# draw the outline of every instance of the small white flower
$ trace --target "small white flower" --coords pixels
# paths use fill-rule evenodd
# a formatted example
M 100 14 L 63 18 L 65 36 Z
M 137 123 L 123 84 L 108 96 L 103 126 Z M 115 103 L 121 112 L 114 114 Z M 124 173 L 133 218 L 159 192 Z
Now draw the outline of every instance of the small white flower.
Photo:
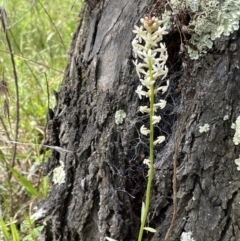
M 136 88 L 138 89 L 135 91 L 138 95 L 141 100 L 142 98 L 142 96 L 146 96 L 147 98 L 148 94 L 147 92 L 142 90 L 142 87 L 144 86 L 140 85 Z
M 165 64 L 168 58 L 168 57 L 167 53 L 166 55 L 162 55 L 159 59 L 161 61 L 163 61 L 161 62 Z
M 201 133 L 208 132 L 210 128 L 209 124 L 204 124 L 203 126 L 199 126 L 199 132 Z
M 134 61 L 133 62 L 136 67 L 136 71 L 138 75 L 139 79 L 140 77 L 140 75 L 141 73 L 146 75 L 147 74 L 145 70 L 144 71 L 143 67 L 147 67 L 147 65 L 142 63 L 138 63 L 138 60 Z
M 155 144 L 153 145 L 160 144 L 165 141 L 165 136 L 160 136 L 158 137 L 157 138 L 153 143 Z
M 150 132 L 149 128 L 148 130 L 144 125 L 142 126 L 141 126 L 140 130 L 141 134 L 146 135 L 148 135 Z
M 145 46 L 139 44 L 138 40 L 135 38 L 134 38 L 132 42 L 133 50 L 135 57 L 136 58 L 138 57 L 142 59 L 143 57 L 143 52 L 146 52 L 147 51 L 147 47 L 146 49 Z
M 168 56 L 167 49 L 165 45 L 165 43 L 160 43 L 160 48 L 157 48 L 152 51 L 155 52 L 161 53 L 161 56 L 164 55 Z
M 150 160 L 148 159 L 144 159 L 143 164 L 149 165 L 148 166 L 150 169 Z
M 132 46 L 134 50 L 139 48 L 140 47 L 142 46 L 140 45 L 137 38 L 134 38 L 132 41 Z
M 150 66 L 154 65 L 155 61 L 155 57 L 157 53 L 152 53 L 152 50 L 150 49 L 149 48 L 147 52 L 145 51 L 143 51 L 144 61 L 148 66 Z
M 161 78 L 163 79 L 167 76 L 168 72 L 168 69 L 164 64 L 163 68 L 161 64 L 157 63 L 156 65 L 153 65 L 153 78 L 155 79 L 160 76 L 164 76 Z
M 140 112 L 144 114 L 145 113 L 149 113 L 150 109 L 149 110 L 148 106 L 140 106 L 139 109 Z
M 165 107 L 167 103 L 167 101 L 162 99 L 160 99 L 160 102 L 156 104 L 154 104 L 154 108 L 160 107 L 161 109 L 165 108 Z
M 157 46 L 157 45 L 159 41 L 155 41 L 156 38 L 154 39 L 151 33 L 148 32 L 146 37 L 143 37 L 143 38 L 145 41 L 146 42 L 145 47 L 148 48 L 152 48 L 153 46 Z
M 161 42 L 162 47 L 160 48 L 155 49 L 154 52 L 158 52 L 160 53 L 160 57 L 156 59 L 156 61 L 161 62 L 165 65 L 168 58 L 168 55 L 166 47 Z
M 163 86 L 160 87 L 155 90 L 155 93 L 159 92 L 157 91 L 162 91 L 162 93 L 165 93 L 167 90 L 169 86 L 169 80 L 167 80 L 167 85 Z
M 140 81 L 142 84 L 143 85 L 147 87 L 149 90 L 151 86 L 151 85 L 155 84 L 155 81 L 151 81 L 150 77 L 146 77 L 145 79 L 140 79 Z
M 168 34 L 168 32 L 164 30 L 166 30 L 166 28 L 164 27 L 159 26 L 157 30 L 158 31 L 155 31 L 153 35 L 158 35 L 160 37 L 159 41 L 162 41 L 162 36 Z
M 152 116 L 152 123 L 153 125 L 160 122 L 161 118 L 161 116 Z
M 145 19 L 143 18 L 141 18 L 140 21 L 143 25 L 145 23 Z
M 139 41 L 139 43 L 141 43 L 144 36 L 146 39 L 147 33 L 147 32 L 143 30 L 143 26 L 137 27 L 139 26 L 134 25 L 136 26 L 134 26 L 135 30 L 133 30 L 133 33 L 135 33 Z

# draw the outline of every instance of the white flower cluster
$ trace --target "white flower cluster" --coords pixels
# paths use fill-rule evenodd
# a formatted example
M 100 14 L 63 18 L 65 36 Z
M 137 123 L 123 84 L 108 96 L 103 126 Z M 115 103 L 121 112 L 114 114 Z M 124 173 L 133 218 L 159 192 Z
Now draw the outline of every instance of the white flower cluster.
M 136 59 L 134 62 L 138 76 L 139 76 L 141 84 L 137 88 L 136 92 L 141 100 L 143 96 L 150 99 L 150 102 L 154 100 L 154 94 L 161 92 L 162 94 L 166 92 L 169 86 L 169 80 L 166 81 L 165 85 L 160 87 L 154 88 L 154 84 L 159 76 L 163 79 L 168 75 L 168 69 L 166 63 L 168 56 L 167 50 L 165 44 L 161 42 L 163 38 L 163 35 L 167 34 L 166 29 L 163 25 L 163 21 L 162 21 L 155 17 L 146 17 L 141 19 L 142 27 L 134 26 L 135 29 L 133 31 L 136 35 L 132 42 L 133 50 Z M 152 113 L 150 113 L 151 108 L 147 106 L 140 106 L 139 111 L 142 113 L 147 113 L 151 115 L 152 125 L 159 123 L 161 119 L 161 116 L 154 115 L 158 107 L 162 109 L 165 107 L 167 102 L 162 98 L 159 103 L 153 103 L 152 108 Z M 144 135 L 150 134 L 150 130 L 143 125 L 139 131 Z M 161 143 L 165 140 L 165 136 L 160 136 L 154 141 L 154 145 Z

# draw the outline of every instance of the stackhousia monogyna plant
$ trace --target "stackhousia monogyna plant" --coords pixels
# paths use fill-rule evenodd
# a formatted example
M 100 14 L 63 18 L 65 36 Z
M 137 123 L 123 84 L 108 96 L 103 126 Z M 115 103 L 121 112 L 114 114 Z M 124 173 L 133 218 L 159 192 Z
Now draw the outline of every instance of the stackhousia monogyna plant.
M 142 125 L 140 129 L 141 134 L 148 136 L 149 134 L 149 158 L 144 160 L 144 164 L 148 165 L 148 178 L 146 194 L 146 200 L 142 203 L 141 220 L 141 225 L 138 238 L 138 241 L 142 241 L 143 229 L 151 232 L 155 232 L 154 228 L 145 227 L 147 217 L 150 203 L 151 186 L 154 172 L 154 146 L 165 141 L 165 136 L 154 137 L 154 125 L 161 121 L 161 116 L 154 114 L 157 112 L 157 108 L 163 109 L 166 105 L 166 100 L 160 99 L 159 103 L 155 103 L 155 95 L 158 93 L 163 94 L 167 91 L 169 84 L 168 79 L 163 86 L 155 87 L 159 78 L 163 79 L 168 75 L 168 70 L 166 63 L 168 56 L 167 50 L 165 45 L 162 41 L 163 35 L 167 34 L 163 25 L 162 21 L 155 17 L 146 17 L 141 19 L 142 26 L 138 27 L 137 25 L 133 31 L 136 35 L 132 42 L 133 50 L 136 59 L 134 63 L 141 83 L 137 88 L 136 92 L 141 100 L 144 97 L 149 98 L 149 106 L 140 106 L 139 111 L 149 115 L 149 128 Z

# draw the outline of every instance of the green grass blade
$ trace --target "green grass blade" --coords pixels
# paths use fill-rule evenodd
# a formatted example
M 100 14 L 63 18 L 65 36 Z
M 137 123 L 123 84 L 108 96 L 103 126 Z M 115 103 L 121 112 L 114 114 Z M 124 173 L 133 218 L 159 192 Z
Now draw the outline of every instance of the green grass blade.
M 10 241 L 10 236 L 8 230 L 4 221 L 1 217 L 0 219 L 0 222 L 2 231 L 5 239 L 5 241 Z
M 15 224 L 12 222 L 10 226 L 11 230 L 12 238 L 13 241 L 20 241 L 20 238 Z
M 37 197 L 39 200 L 41 197 L 41 196 L 37 190 L 27 179 L 13 168 L 12 167 L 8 165 L 8 167 L 14 176 L 22 185 L 30 195 Z

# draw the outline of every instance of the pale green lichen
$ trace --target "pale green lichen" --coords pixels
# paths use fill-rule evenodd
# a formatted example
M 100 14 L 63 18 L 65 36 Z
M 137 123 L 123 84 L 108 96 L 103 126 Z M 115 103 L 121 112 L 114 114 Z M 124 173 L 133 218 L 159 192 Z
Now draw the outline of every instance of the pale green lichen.
M 192 236 L 192 232 L 190 231 L 188 232 L 183 232 L 181 235 L 181 239 L 179 240 L 184 241 L 195 241 Z
M 59 185 L 66 182 L 65 181 L 66 174 L 64 170 L 64 165 L 63 161 L 60 161 L 60 166 L 56 167 L 53 171 L 53 176 L 52 180 L 54 184 L 59 184 Z
M 236 123 L 232 123 L 231 128 L 235 130 L 235 133 L 233 139 L 234 144 L 237 145 L 240 143 L 240 116 L 238 116 L 236 120 Z M 239 154 L 239 158 L 235 159 L 234 161 L 237 166 L 237 170 L 240 171 L 240 156 Z
M 237 170 L 240 171 L 240 156 L 239 154 L 239 158 L 234 160 L 234 161 L 237 166 Z
M 234 129 L 235 129 L 235 133 L 233 139 L 234 144 L 237 145 L 240 143 L 240 116 L 238 116 L 236 120 L 236 123 L 232 123 L 231 128 Z
M 162 22 L 165 29 L 166 27 L 166 30 L 170 30 L 172 27 L 172 23 L 171 19 L 172 13 L 171 11 L 165 10 L 163 14 L 162 15 Z
M 115 117 L 115 122 L 117 125 L 122 124 L 125 117 L 126 117 L 126 113 L 122 110 L 118 110 L 117 112 L 116 110 Z
M 203 126 L 199 126 L 199 132 L 201 133 L 208 132 L 210 127 L 209 124 L 204 124 Z
M 174 11 L 179 12 L 181 11 L 187 13 L 190 18 L 187 28 L 191 36 L 189 43 L 197 48 L 193 49 L 192 47 L 188 46 L 188 52 L 191 59 L 198 59 L 201 55 L 206 54 L 208 50 L 212 48 L 214 40 L 222 35 L 229 36 L 233 32 L 239 28 L 240 12 L 240 0 L 227 0 L 223 1 L 215 0 L 210 1 L 208 0 L 182 0 L 184 1 L 176 0 L 172 0 L 171 3 L 173 7 Z
M 229 120 L 229 115 L 225 115 L 223 118 L 224 121 Z

